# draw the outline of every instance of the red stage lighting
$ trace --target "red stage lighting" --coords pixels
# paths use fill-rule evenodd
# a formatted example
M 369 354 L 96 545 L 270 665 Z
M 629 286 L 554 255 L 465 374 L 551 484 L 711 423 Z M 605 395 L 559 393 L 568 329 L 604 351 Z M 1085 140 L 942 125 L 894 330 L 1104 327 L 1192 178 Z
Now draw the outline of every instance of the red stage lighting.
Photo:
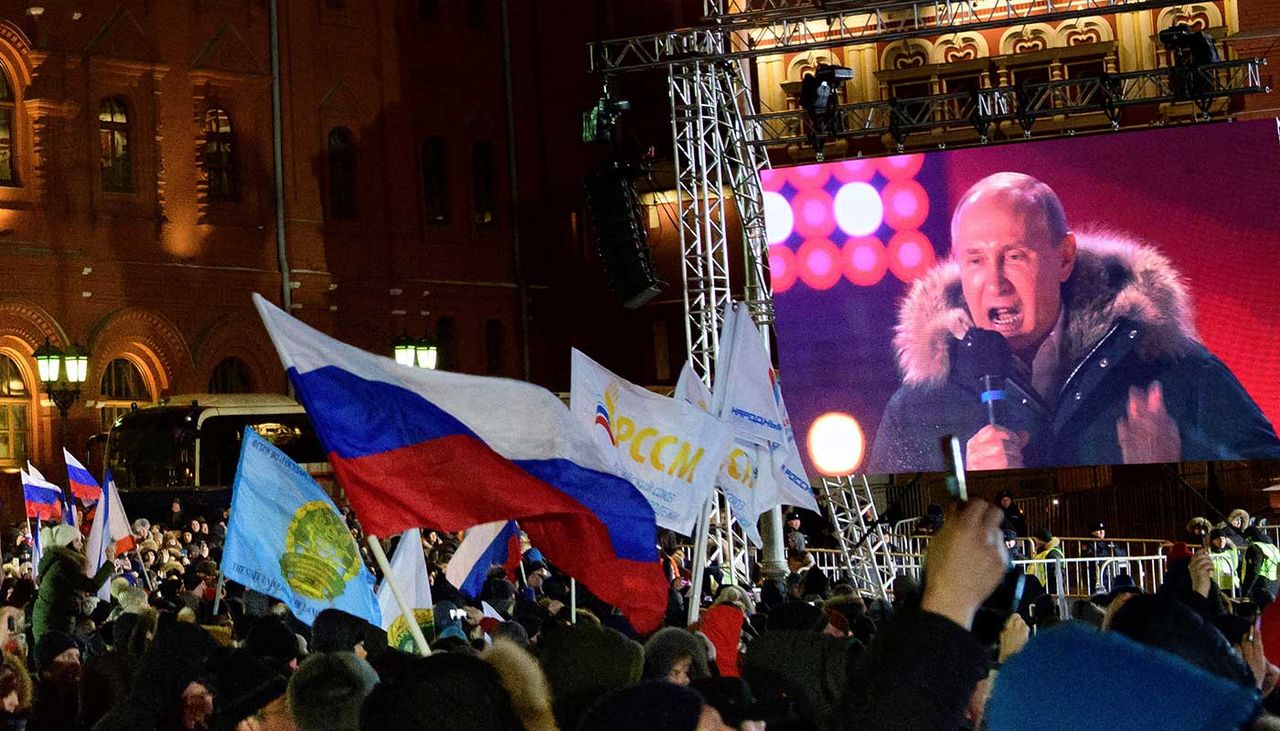
M 832 164 L 830 168 L 835 177 L 843 183 L 854 182 L 868 182 L 875 175 L 877 168 L 875 161 L 868 159 L 851 159 Z
M 801 191 L 793 199 L 791 205 L 795 214 L 794 231 L 806 239 L 826 238 L 836 229 L 833 200 L 830 194 L 821 189 Z
M 927 272 L 933 266 L 936 257 L 931 241 L 919 231 L 900 231 L 890 239 L 888 250 L 889 267 L 895 276 L 904 282 L 910 283 Z
M 843 275 L 843 264 L 839 248 L 827 239 L 812 239 L 805 242 L 796 253 L 799 278 L 809 287 L 816 290 L 827 290 L 836 284 Z
M 822 163 L 785 169 L 789 182 L 800 191 L 820 189 L 830 180 L 831 174 L 830 168 Z
M 793 285 L 796 279 L 796 262 L 794 253 L 784 245 L 770 245 L 768 249 L 768 259 L 771 288 L 774 294 L 786 291 Z
M 899 231 L 917 229 L 926 221 L 929 211 L 929 200 L 925 189 L 913 179 L 890 181 L 884 188 L 881 195 L 884 202 L 885 220 L 892 228 Z
M 924 163 L 924 154 L 916 153 L 890 156 L 879 159 L 881 173 L 890 180 L 910 179 L 920 172 Z
M 873 286 L 882 280 L 888 268 L 888 257 L 883 243 L 877 237 L 861 237 L 847 240 L 844 246 L 844 276 L 852 283 L 859 286 Z

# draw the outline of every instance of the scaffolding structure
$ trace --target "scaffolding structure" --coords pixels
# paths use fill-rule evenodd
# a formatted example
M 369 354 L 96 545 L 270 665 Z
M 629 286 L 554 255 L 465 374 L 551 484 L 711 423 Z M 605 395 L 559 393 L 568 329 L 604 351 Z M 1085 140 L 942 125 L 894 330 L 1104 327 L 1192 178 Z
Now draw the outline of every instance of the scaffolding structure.
M 1035 22 L 1053 22 L 1093 15 L 1158 9 L 1183 4 L 1176 0 L 893 0 L 889 2 L 834 0 L 704 0 L 705 26 L 597 43 L 590 46 L 590 68 L 608 78 L 621 73 L 666 69 L 669 86 L 688 356 L 698 376 L 711 383 L 724 311 L 732 296 L 727 199 L 732 199 L 740 220 L 746 267 L 742 296 L 767 343 L 773 320 L 760 172 L 770 164 L 764 146 L 804 141 L 802 111 L 758 114 L 746 60 L 763 56 Z M 971 124 L 984 139 L 994 124 L 1012 121 L 1028 134 L 1039 117 L 1101 110 L 1118 127 L 1122 110 L 1133 105 L 1193 100 L 1206 115 L 1215 100 L 1235 95 L 1270 91 L 1261 84 L 1260 60 L 1204 64 L 1193 71 L 1162 69 L 982 90 L 978 92 L 842 105 L 833 138 L 887 133 L 901 145 L 908 134 L 955 124 Z M 868 594 L 887 597 L 894 574 L 894 560 L 865 477 L 825 479 L 820 487 L 851 578 Z M 712 510 L 709 556 L 725 570 L 728 583 L 750 582 L 750 557 L 746 542 L 735 528 L 727 505 L 719 495 Z

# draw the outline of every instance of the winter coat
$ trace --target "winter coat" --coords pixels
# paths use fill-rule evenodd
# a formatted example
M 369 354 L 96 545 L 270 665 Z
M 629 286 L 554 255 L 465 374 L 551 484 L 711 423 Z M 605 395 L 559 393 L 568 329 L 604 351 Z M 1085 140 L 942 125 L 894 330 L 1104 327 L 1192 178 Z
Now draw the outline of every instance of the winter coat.
M 1154 249 L 1114 235 L 1079 233 L 1076 268 L 1061 290 L 1066 323 L 1061 342 L 1057 392 L 1041 396 L 1018 374 L 1007 377 L 998 424 L 1031 437 L 1022 454 L 1025 467 L 1123 463 L 1116 425 L 1127 409 L 1129 389 L 1161 382 L 1166 409 L 1180 429 L 1182 461 L 1280 459 L 1280 438 L 1228 367 L 1203 346 L 1195 329 L 1190 296 L 1176 269 Z M 938 441 L 952 433 L 964 443 L 989 422 L 977 378 L 961 378 L 954 367 L 961 337 L 974 325 L 962 295 L 958 264 L 947 262 L 916 282 L 901 306 L 895 341 L 904 382 L 886 406 L 867 468 L 872 474 L 945 469 Z
M 961 728 L 973 689 L 988 673 L 990 662 L 988 651 L 971 633 L 947 618 L 911 608 L 899 614 L 870 646 L 855 676 L 850 677 L 845 728 L 849 731 L 944 731 Z
M 94 577 L 86 576 L 87 560 L 84 555 L 68 547 L 50 547 L 45 551 L 38 567 L 40 582 L 33 610 L 33 635 L 37 644 L 47 631 L 60 631 L 73 635 L 81 609 L 81 601 L 84 594 L 97 592 L 110 577 L 113 571 L 112 562 L 105 562 Z

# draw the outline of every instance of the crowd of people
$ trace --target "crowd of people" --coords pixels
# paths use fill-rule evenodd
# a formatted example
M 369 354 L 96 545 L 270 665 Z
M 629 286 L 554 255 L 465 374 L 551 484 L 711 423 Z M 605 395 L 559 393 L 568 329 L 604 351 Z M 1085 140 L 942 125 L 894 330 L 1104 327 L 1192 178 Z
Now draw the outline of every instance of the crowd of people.
M 818 731 L 1113 727 L 1112 719 L 1134 718 L 1129 728 L 1278 729 L 1280 668 L 1266 660 L 1261 606 L 1223 588 L 1216 565 L 1239 537 L 1233 565 L 1274 577 L 1275 554 L 1252 546 L 1250 516 L 1234 514 L 1219 527 L 1192 520 L 1189 541 L 1170 547 L 1165 583 L 1151 595 L 1126 582 L 1072 604 L 1070 618 L 1035 609 L 1047 586 L 1024 595 L 1018 606 L 999 590 L 1009 579 L 1008 509 L 976 501 L 945 514 L 930 541 L 924 581 L 898 577 L 892 599 L 871 598 L 814 565 L 798 520 L 787 520 L 788 576 L 742 588 L 713 570 L 698 593 L 689 584 L 685 547 L 672 535 L 660 543 L 670 585 L 667 626 L 647 636 L 638 636 L 623 617 L 560 574 L 529 546 L 517 577 L 494 566 L 477 597 L 464 596 L 445 579 L 458 536 L 424 531 L 423 545 L 436 605 L 424 627 L 434 653 L 424 658 L 364 620 L 330 608 L 306 627 L 277 599 L 216 581 L 226 522 L 175 514 L 164 527 L 141 519 L 133 524 L 137 546 L 92 575 L 83 551 L 84 531 L 65 524 L 44 527 L 38 585 L 22 569 L 28 538 L 19 534 L 0 594 L 0 721 L 6 729 L 240 731 L 425 729 L 563 731 L 814 729 Z M 1095 700 L 1083 703 L 1061 698 L 1064 676 Z M 700 602 L 693 625 L 687 622 L 687 602 Z M 105 585 L 109 599 L 94 596 Z

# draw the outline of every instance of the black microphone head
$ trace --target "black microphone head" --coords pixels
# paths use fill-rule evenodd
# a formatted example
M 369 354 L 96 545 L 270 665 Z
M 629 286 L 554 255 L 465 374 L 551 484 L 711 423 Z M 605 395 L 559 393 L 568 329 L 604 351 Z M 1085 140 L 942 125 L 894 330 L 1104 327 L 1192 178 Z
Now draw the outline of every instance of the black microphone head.
M 969 329 L 965 336 L 953 349 L 953 371 L 963 382 L 976 382 L 988 376 L 994 379 L 1003 379 L 1008 376 L 1011 368 L 1012 354 L 1007 341 L 1004 336 L 995 331 L 974 327 Z

